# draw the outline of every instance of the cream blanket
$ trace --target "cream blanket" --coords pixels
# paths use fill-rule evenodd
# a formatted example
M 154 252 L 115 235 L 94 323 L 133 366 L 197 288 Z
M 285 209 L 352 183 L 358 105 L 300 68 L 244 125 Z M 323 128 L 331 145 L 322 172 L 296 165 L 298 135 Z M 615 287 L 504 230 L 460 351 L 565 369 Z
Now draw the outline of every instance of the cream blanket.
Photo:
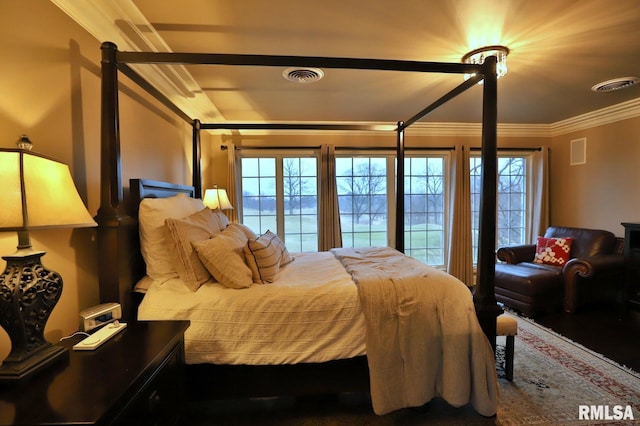
M 366 348 L 370 372 L 371 395 L 374 410 L 378 415 L 402 408 L 421 406 L 437 396 L 441 397 L 453 406 L 462 406 L 470 402 L 477 412 L 485 416 L 495 415 L 499 393 L 493 351 L 477 320 L 471 294 L 466 286 L 454 277 L 402 254 L 393 248 L 373 248 L 359 249 L 343 248 L 331 250 L 352 276 L 358 287 L 359 298 L 366 322 Z

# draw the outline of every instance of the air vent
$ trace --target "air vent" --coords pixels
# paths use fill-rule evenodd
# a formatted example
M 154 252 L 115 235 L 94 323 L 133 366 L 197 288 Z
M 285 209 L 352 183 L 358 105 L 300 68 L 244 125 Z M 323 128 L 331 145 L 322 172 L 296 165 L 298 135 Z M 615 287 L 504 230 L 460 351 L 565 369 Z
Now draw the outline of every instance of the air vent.
M 294 68 L 289 68 L 283 71 L 284 78 L 290 81 L 298 83 L 312 83 L 318 81 L 323 78 L 324 74 L 322 70 L 317 68 L 311 68 L 303 67 L 305 68 L 296 67 Z
M 622 77 L 602 82 L 595 85 L 591 88 L 592 91 L 599 92 L 604 92 L 613 91 L 630 87 L 638 83 L 640 79 L 636 77 Z

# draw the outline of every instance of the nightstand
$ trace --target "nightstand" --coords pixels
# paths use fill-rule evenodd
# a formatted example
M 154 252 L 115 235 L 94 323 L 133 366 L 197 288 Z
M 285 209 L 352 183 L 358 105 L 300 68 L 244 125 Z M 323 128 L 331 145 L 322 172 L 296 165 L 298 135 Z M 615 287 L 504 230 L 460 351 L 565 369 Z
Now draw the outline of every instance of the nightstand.
M 57 344 L 69 347 L 69 360 L 54 365 L 24 382 L 0 384 L 0 425 L 22 424 L 26 425 L 59 424 L 105 425 L 110 424 L 137 425 L 153 425 L 178 424 L 185 397 L 183 369 L 184 361 L 184 333 L 189 325 L 189 321 L 128 322 L 127 328 L 94 351 L 75 351 L 70 348 L 84 337 L 78 336 Z

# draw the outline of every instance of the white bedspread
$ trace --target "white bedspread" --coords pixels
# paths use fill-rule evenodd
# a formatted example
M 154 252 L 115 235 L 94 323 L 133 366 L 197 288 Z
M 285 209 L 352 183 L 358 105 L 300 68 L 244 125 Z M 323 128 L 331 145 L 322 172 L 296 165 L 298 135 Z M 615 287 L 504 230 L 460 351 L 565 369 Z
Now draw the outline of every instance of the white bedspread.
M 350 276 L 330 252 L 316 253 L 297 253 L 293 262 L 284 268 L 276 282 L 239 290 L 226 288 L 217 283 L 207 282 L 194 293 L 177 279 L 152 283 L 139 307 L 138 316 L 139 320 L 188 319 L 192 322 L 185 334 L 186 363 L 245 364 L 255 365 L 312 362 L 323 362 L 335 359 L 343 359 L 365 354 L 365 325 L 358 299 L 357 289 Z
M 471 294 L 467 287 L 453 276 L 430 267 L 391 248 L 375 248 L 355 249 L 344 248 L 332 250 L 356 281 L 367 330 L 366 344 L 370 375 L 372 404 L 377 415 L 405 407 L 420 406 L 439 395 L 453 406 L 461 406 L 470 402 L 481 415 L 491 416 L 496 413 L 499 393 L 493 351 L 477 320 Z

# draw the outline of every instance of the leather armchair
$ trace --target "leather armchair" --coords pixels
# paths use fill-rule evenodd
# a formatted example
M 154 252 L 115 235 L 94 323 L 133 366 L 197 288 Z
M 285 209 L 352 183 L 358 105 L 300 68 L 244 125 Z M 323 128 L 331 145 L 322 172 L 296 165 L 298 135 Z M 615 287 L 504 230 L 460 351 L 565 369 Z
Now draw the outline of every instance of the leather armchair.
M 535 244 L 504 247 L 497 250 L 497 257 L 500 262 L 496 266 L 496 298 L 504 304 L 531 316 L 544 312 L 559 310 L 561 306 L 566 312 L 573 313 L 590 305 L 610 302 L 623 303 L 625 261 L 622 252 L 623 240 L 608 231 L 565 227 L 549 227 L 545 233 L 544 237 L 572 237 L 573 241 L 569 260 L 563 267 L 533 263 L 536 250 Z

